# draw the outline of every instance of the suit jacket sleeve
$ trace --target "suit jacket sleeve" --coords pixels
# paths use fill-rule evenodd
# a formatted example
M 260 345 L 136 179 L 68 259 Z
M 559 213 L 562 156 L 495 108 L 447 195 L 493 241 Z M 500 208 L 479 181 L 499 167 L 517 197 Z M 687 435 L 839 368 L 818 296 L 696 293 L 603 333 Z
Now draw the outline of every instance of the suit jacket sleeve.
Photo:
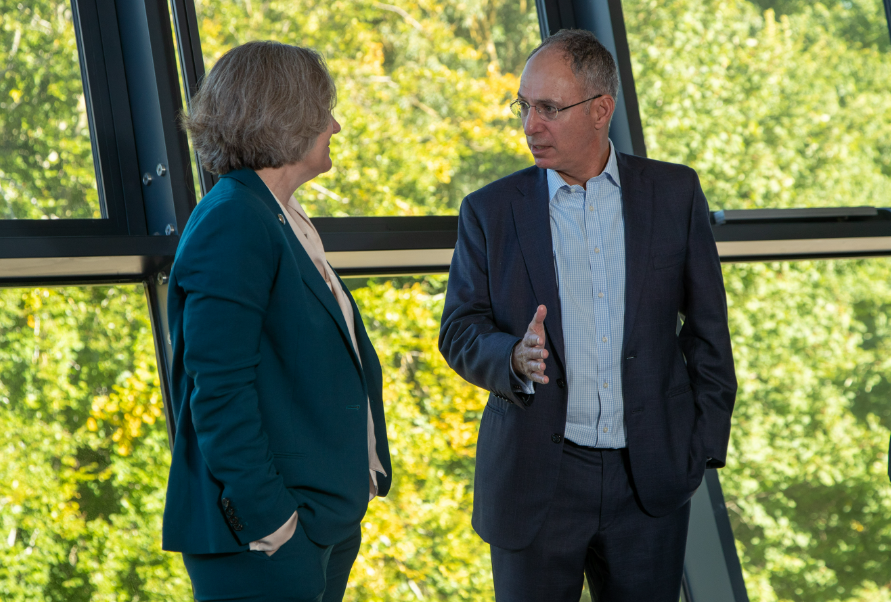
M 737 387 L 729 333 L 726 299 L 720 262 L 710 225 L 708 205 L 698 179 L 694 174 L 692 210 L 688 232 L 686 267 L 684 273 L 685 301 L 683 325 L 678 336 L 687 364 L 695 399 L 696 415 L 693 437 L 694 452 L 702 459 L 710 458 L 707 466 L 717 468 L 725 465 L 730 429 L 730 419 L 735 400 Z
M 439 339 L 439 348 L 450 367 L 469 382 L 517 404 L 529 404 L 530 396 L 522 393 L 519 379 L 511 378 L 511 354 L 520 337 L 502 331 L 495 325 L 489 291 L 487 245 L 484 228 L 468 197 L 462 204 L 459 221 L 458 238 L 450 269 L 448 286 Z
M 184 367 L 196 386 L 188 402 L 200 450 L 210 472 L 222 485 L 221 503 L 237 522 L 230 521 L 234 534 L 242 545 L 260 539 L 279 529 L 297 509 L 296 502 L 287 491 L 273 464 L 273 457 L 262 425 L 255 379 L 260 357 L 259 345 L 270 292 L 276 273 L 276 263 L 270 235 L 258 212 L 236 199 L 229 199 L 212 208 L 195 227 L 176 258 L 178 284 L 186 293 L 183 315 Z

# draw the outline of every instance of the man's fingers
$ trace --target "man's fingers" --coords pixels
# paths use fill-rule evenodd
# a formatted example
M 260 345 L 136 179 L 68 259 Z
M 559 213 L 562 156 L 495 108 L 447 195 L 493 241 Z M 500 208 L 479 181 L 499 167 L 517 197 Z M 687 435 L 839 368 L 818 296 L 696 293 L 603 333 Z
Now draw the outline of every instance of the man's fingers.
M 544 341 L 542 336 L 540 336 L 534 332 L 529 331 L 525 335 L 523 339 L 523 344 L 527 347 L 531 348 L 540 347 L 543 345 Z
M 527 333 L 533 333 L 542 340 L 535 345 L 543 345 L 545 335 L 543 323 L 547 313 L 546 307 L 544 305 L 540 305 L 536 310 L 532 320 L 527 328 Z
M 541 305 L 537 307 L 536 312 L 533 318 L 533 323 L 543 324 L 547 314 L 546 306 Z
M 547 311 L 545 305 L 539 305 L 529 325 L 520 345 L 515 346 L 513 356 L 518 361 L 514 365 L 518 368 L 517 372 L 523 372 L 524 376 L 539 384 L 548 384 L 549 378 L 543 374 L 547 366 L 543 360 L 549 358 L 549 353 L 544 347 L 546 339 L 543 324 Z
M 528 370 L 530 375 L 537 373 L 543 374 L 546 367 L 544 363 L 537 360 L 532 360 L 527 362 Z
M 547 376 L 543 374 L 543 368 L 542 371 L 535 371 L 530 374 L 529 378 L 535 382 L 542 384 L 547 384 L 548 380 L 549 380 Z

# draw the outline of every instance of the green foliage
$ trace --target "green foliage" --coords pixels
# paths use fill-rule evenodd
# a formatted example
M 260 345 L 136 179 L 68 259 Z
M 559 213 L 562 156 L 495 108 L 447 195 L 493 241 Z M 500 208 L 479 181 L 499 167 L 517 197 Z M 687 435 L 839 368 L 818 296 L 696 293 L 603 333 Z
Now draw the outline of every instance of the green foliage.
M 891 415 L 887 402 L 891 348 L 891 330 L 887 318 L 891 303 L 891 265 L 885 260 L 744 264 L 725 267 L 732 331 L 740 389 L 727 467 L 720 475 L 752 601 L 797 600 L 891 600 L 891 587 L 884 558 L 891 547 L 891 493 L 887 478 L 887 449 Z
M 352 574 L 348 599 L 376 601 L 407 601 L 421 599 L 468 601 L 493 598 L 488 548 L 470 528 L 476 433 L 485 403 L 485 393 L 454 376 L 436 348 L 446 280 L 443 276 L 399 283 L 374 281 L 354 293 L 383 366 L 385 401 L 395 482 L 388 497 L 372 501 L 363 529 L 364 547 Z
M 0 599 L 9 601 L 42 600 L 63 602 L 185 599 L 190 590 L 180 558 L 160 551 L 159 535 L 169 457 L 150 328 L 144 296 L 140 287 L 0 290 L 0 451 L 0 535 Z
M 229 48 L 253 39 L 269 39 L 314 47 L 326 56 L 340 94 L 335 114 L 344 128 L 331 145 L 334 169 L 298 191 L 298 197 L 312 216 L 455 214 L 464 195 L 491 181 L 528 165 L 527 153 L 518 121 L 507 109 L 519 86 L 518 76 L 527 55 L 538 42 L 538 26 L 533 4 L 503 0 L 469 0 L 462 2 L 415 0 L 394 6 L 370 0 L 337 0 L 330 2 L 279 0 L 256 5 L 249 2 L 197 2 L 202 42 L 208 68 Z
M 0 219 L 100 218 L 100 210 L 81 75 L 70 4 L 56 0 L 0 0 L 0 166 Z
M 891 263 L 879 260 L 727 265 L 725 275 L 740 388 L 728 465 L 721 475 L 752 602 L 797 600 L 883 602 L 891 601 L 891 584 L 883 561 L 891 545 L 891 503 L 886 472 L 890 417 Z M 0 600 L 186 600 L 191 593 L 179 556 L 160 551 L 160 525 L 169 455 L 144 297 L 136 287 L 0 290 Z M 714 208 L 887 204 L 891 163 L 888 33 L 879 1 L 624 0 L 624 8 L 650 157 L 690 164 L 697 169 Z M 338 118 L 345 128 L 331 147 L 336 168 L 298 193 L 311 215 L 413 215 L 455 212 L 466 192 L 530 163 L 519 126 L 506 112 L 525 58 L 538 39 L 532 2 L 411 0 L 398 6 L 365 0 L 230 1 L 197 3 L 203 47 L 209 66 L 229 47 L 255 38 L 316 46 L 325 53 L 339 89 Z M 492 600 L 488 549 L 470 528 L 476 431 L 486 395 L 452 374 L 435 348 L 446 278 L 350 281 L 384 368 L 385 399 L 396 478 L 391 495 L 371 502 L 347 600 Z M 73 34 L 67 6 L 35 0 L 22 7 L 7 1 L 0 13 L 0 52 L 6 68 L 0 81 L 0 185 L 7 217 L 93 217 L 98 207 Z
M 746 0 L 628 0 L 624 4 L 636 84 L 649 156 L 694 166 L 701 175 L 704 191 L 714 207 L 726 209 L 867 205 L 884 206 L 891 193 L 891 100 L 888 28 L 880 22 L 880 2 L 837 3 L 832 10 L 821 4 L 802 3 L 801 13 L 777 15 L 772 9 L 762 12 Z M 843 36 L 842 20 L 851 12 L 859 17 L 852 20 L 870 27 L 872 44 L 856 43 Z M 782 5 L 792 9 L 794 1 Z

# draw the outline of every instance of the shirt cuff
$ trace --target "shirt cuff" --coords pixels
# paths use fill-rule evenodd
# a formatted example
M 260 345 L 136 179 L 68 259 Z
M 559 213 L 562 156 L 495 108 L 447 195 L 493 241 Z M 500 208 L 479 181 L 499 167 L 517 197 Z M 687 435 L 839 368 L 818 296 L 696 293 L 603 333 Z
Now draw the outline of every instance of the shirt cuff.
M 273 533 L 259 540 L 253 541 L 249 543 L 249 549 L 253 551 L 260 551 L 265 552 L 268 556 L 272 555 L 294 535 L 298 521 L 298 514 L 296 510 L 285 524 Z
M 531 395 L 535 393 L 533 382 L 531 379 L 523 379 L 518 376 L 512 366 L 512 362 L 509 357 L 509 364 L 511 387 L 512 390 L 521 392 L 527 395 Z

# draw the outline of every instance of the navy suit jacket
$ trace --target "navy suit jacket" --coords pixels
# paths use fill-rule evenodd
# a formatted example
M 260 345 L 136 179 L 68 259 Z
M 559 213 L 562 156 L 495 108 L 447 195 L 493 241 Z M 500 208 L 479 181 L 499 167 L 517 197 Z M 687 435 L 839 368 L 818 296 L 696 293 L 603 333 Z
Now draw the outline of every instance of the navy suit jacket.
M 353 302 L 356 337 L 361 359 L 355 353 L 340 306 L 285 219 L 278 219 L 283 210 L 253 170 L 243 169 L 223 176 L 195 209 L 184 230 L 171 273 L 168 294 L 168 314 L 173 348 L 172 407 L 177 429 L 173 449 L 163 528 L 163 549 L 199 554 L 237 552 L 280 528 L 296 510 L 307 537 L 321 545 L 337 544 L 355 531 L 367 508 L 369 487 L 367 436 L 367 405 L 370 399 L 379 459 L 389 476 L 378 478 L 380 496 L 388 492 L 392 475 L 383 409 L 381 367 Z
M 439 342 L 444 358 L 464 379 L 491 392 L 480 426 L 477 449 L 473 526 L 485 541 L 504 549 L 522 549 L 531 543 L 548 512 L 560 468 L 567 409 L 564 338 L 553 256 L 546 170 L 531 166 L 468 195 L 461 207 L 458 240 L 451 266 Z M 626 249 L 626 290 L 622 372 L 627 443 L 633 481 L 645 511 L 655 516 L 668 514 L 688 501 L 700 483 L 708 459 L 713 467 L 724 466 L 736 388 L 721 267 L 711 230 L 707 203 L 695 172 L 690 168 L 617 153 L 623 200 Z M 546 306 L 547 385 L 537 385 L 531 400 L 512 390 L 509 374 L 510 355 L 541 303 Z M 677 331 L 679 313 L 684 319 L 682 330 Z

